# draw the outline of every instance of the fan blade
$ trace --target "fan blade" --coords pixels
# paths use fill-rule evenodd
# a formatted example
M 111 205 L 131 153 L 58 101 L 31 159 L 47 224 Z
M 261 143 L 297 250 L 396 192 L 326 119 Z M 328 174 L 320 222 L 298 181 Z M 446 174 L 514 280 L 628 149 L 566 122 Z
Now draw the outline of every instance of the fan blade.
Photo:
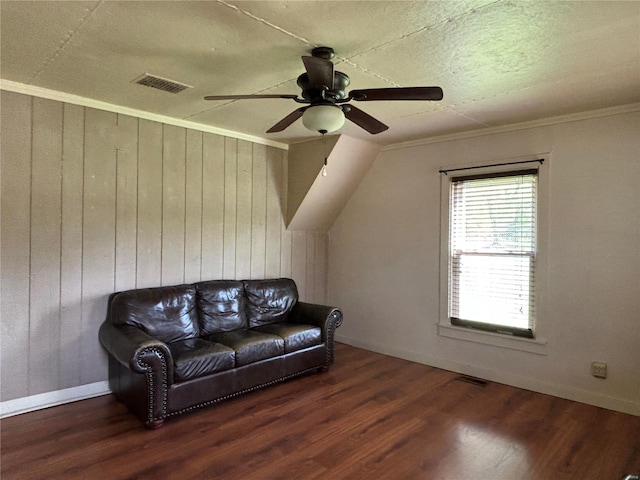
M 303 112 L 309 107 L 302 107 L 297 109 L 281 120 L 269 129 L 266 133 L 270 133 L 281 132 L 293 123 L 303 115 Z
M 204 100 L 227 100 L 250 99 L 256 99 L 277 98 L 294 99 L 298 99 L 298 96 L 293 94 L 257 94 L 255 95 L 220 95 L 208 96 L 204 97 Z
M 394 88 L 377 88 L 371 89 L 353 90 L 349 92 L 349 97 L 354 100 L 359 101 L 394 100 L 416 100 L 435 101 L 443 99 L 443 90 L 439 87 L 398 87 Z
M 334 67 L 332 62 L 322 58 L 307 56 L 303 56 L 302 59 L 308 75 L 310 85 L 314 88 L 319 88 L 326 87 L 330 90 L 333 90 L 334 80 Z
M 388 129 L 389 127 L 365 112 L 352 105 L 347 105 L 342 107 L 346 118 L 367 131 L 372 134 L 378 134 Z

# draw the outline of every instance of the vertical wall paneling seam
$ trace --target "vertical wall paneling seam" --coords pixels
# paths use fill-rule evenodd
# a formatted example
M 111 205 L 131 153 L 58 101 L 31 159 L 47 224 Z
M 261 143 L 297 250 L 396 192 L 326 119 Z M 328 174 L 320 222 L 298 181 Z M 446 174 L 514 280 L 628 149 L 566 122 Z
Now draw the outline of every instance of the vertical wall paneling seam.
M 234 156 L 235 160 L 235 208 L 235 219 L 234 260 L 234 278 L 239 279 L 237 274 L 238 268 L 238 244 L 239 246 L 238 237 L 238 200 L 239 196 L 238 194 L 239 188 L 238 181 L 241 176 L 239 171 L 240 167 L 239 156 L 239 147 L 241 141 L 237 140 L 234 142 L 235 146 L 235 152 Z
M 317 262 L 319 258 L 319 248 L 320 233 L 316 231 L 312 232 L 314 239 L 312 246 L 313 252 L 311 253 L 314 266 L 310 275 L 308 275 L 312 280 L 313 287 L 312 291 L 311 300 L 315 303 L 321 303 L 318 301 L 319 297 L 318 292 L 320 287 L 318 284 L 316 277 L 318 269 Z
M 241 189 L 239 189 L 240 166 L 239 149 L 240 140 L 236 140 L 233 142 L 234 146 L 234 151 L 233 156 L 235 168 L 234 177 L 234 184 L 233 188 L 234 192 L 233 208 L 234 216 L 234 223 L 232 227 L 234 229 L 233 242 L 233 268 L 232 270 L 234 279 L 240 279 L 238 275 L 238 247 L 240 244 L 238 236 L 238 216 L 239 212 L 238 205 L 239 193 L 241 193 Z
M 264 176 L 261 180 L 264 182 L 265 188 L 264 192 L 264 196 L 261 200 L 264 205 L 263 215 L 264 227 L 264 241 L 262 246 L 263 250 L 262 254 L 264 259 L 263 263 L 262 278 L 267 278 L 267 237 L 268 211 L 267 207 L 268 191 L 268 177 L 269 173 L 268 166 L 268 157 L 267 150 L 264 146 L 262 149 L 261 161 L 264 163 Z
M 318 261 L 321 266 L 322 264 L 322 277 L 320 277 L 321 285 L 320 296 L 316 300 L 320 303 L 326 304 L 326 277 L 328 276 L 328 272 L 326 263 L 326 259 L 328 254 L 327 232 L 321 232 L 322 244 L 322 248 L 320 257 Z
M 85 219 L 85 193 L 86 147 L 86 107 L 82 107 L 82 153 L 81 194 L 81 216 L 80 220 L 81 228 L 80 240 L 81 244 L 80 259 L 80 335 L 84 330 L 85 317 L 84 310 L 84 288 L 85 280 L 84 276 L 85 252 L 85 247 L 84 243 L 85 235 L 84 231 Z M 82 351 L 86 342 L 80 341 L 80 359 L 84 358 Z M 82 383 L 82 369 L 78 368 L 78 384 Z
M 286 164 L 285 164 L 283 155 L 281 155 L 282 173 L 283 177 L 282 181 L 283 197 L 283 202 L 287 206 L 285 210 L 285 215 L 283 218 L 283 226 L 288 216 L 288 158 Z M 294 233 L 290 230 L 289 239 L 289 257 L 290 255 L 289 264 L 289 272 L 288 276 L 293 277 L 294 253 Z M 286 191 L 284 185 L 286 185 Z M 285 231 L 287 228 L 285 225 Z
M 283 226 L 286 216 L 286 207 L 283 208 L 282 190 L 285 188 L 279 185 L 282 181 L 282 174 L 280 171 L 280 178 L 278 180 L 274 174 L 273 179 L 275 192 L 272 193 L 272 199 L 276 202 L 277 212 L 277 223 L 276 224 L 278 236 L 277 242 L 278 250 L 278 259 L 277 268 L 279 276 L 282 277 L 283 251 Z M 273 167 L 277 161 L 282 165 L 282 160 L 275 159 L 273 153 L 270 157 L 270 162 Z M 276 173 L 280 170 L 275 167 L 272 168 L 276 168 Z
M 30 118 L 30 134 L 29 183 L 29 245 L 29 265 L 28 270 L 29 274 L 28 285 L 29 290 L 28 299 L 28 310 L 29 336 L 27 356 L 28 368 L 27 367 L 28 378 L 25 380 L 27 393 L 31 395 L 29 380 L 31 377 L 32 366 L 30 361 L 31 357 L 31 346 L 32 316 L 32 299 L 31 295 L 32 289 L 32 252 L 33 206 L 33 162 L 34 140 L 34 114 L 35 108 L 34 103 L 34 97 L 31 97 L 30 104 L 31 111 Z
M 138 217 L 140 196 L 139 198 L 139 178 L 140 174 L 139 165 L 139 152 L 140 138 L 139 131 L 140 119 L 136 117 L 135 132 L 135 145 L 136 149 L 135 154 L 135 172 L 136 176 L 135 181 L 135 220 L 134 224 L 135 232 L 135 236 L 134 240 L 135 244 L 135 251 L 133 254 L 134 267 L 133 265 L 133 288 L 137 288 L 138 278 L 138 262 L 139 240 L 139 236 L 138 232 L 139 228 Z
M 269 220 L 269 174 L 269 165 L 270 165 L 269 161 L 268 148 L 264 146 L 264 155 L 263 160 L 265 163 L 265 173 L 264 180 L 265 184 L 264 205 L 265 203 L 264 212 L 265 231 L 264 254 L 264 272 L 263 276 L 267 279 L 269 270 L 268 266 L 268 257 L 267 255 L 269 250 L 268 246 L 269 240 L 268 242 Z
M 264 170 L 265 174 L 263 180 L 265 187 L 264 193 L 264 197 L 260 200 L 264 202 L 264 211 L 263 215 L 264 225 L 264 235 L 263 252 L 262 252 L 264 259 L 263 264 L 262 277 L 265 278 L 267 277 L 267 249 L 268 207 L 268 183 L 269 169 L 267 152 L 266 148 L 263 148 L 263 156 L 261 157 L 264 164 Z
M 276 178 L 276 174 L 272 176 L 274 184 L 274 188 L 275 192 L 272 193 L 272 199 L 276 202 L 277 218 L 277 224 L 276 224 L 278 236 L 277 242 L 278 248 L 278 260 L 277 267 L 279 275 L 278 276 L 282 277 L 283 267 L 282 269 L 283 261 L 283 227 L 286 216 L 286 206 L 283 208 L 283 194 L 284 186 L 280 184 L 283 180 L 282 168 L 282 154 L 280 159 L 274 158 L 273 148 L 269 150 L 273 153 L 270 156 L 270 163 L 276 171 L 274 173 L 280 172 L 280 179 Z M 280 168 L 275 166 L 276 162 L 280 164 Z
M 286 254 L 288 257 L 289 270 L 287 273 L 288 278 L 292 276 L 291 267 L 293 257 L 292 236 L 287 233 L 286 220 L 288 217 L 288 206 L 287 202 L 288 188 L 288 177 L 287 173 L 288 166 L 288 162 L 285 164 L 283 155 L 278 155 L 277 160 L 280 165 L 279 193 L 280 197 L 281 219 L 280 234 L 281 250 L 280 273 L 280 277 L 285 276 L 283 266 L 284 261 L 282 257 Z M 282 249 L 285 242 L 289 243 L 288 250 L 283 252 Z M 284 238 L 288 235 L 288 239 Z
M 284 223 L 288 217 L 288 160 L 286 164 L 285 164 L 282 154 L 281 159 L 283 175 L 284 177 L 282 181 L 283 186 L 287 185 L 286 190 L 284 190 L 283 201 L 287 205 L 287 209 L 283 221 Z M 293 232 L 290 232 L 289 251 L 290 258 L 289 263 L 289 276 L 293 278 L 294 251 L 293 245 L 294 241 L 294 236 Z
M 160 201 L 161 205 L 160 212 L 160 266 L 159 264 L 160 272 L 160 285 L 164 286 L 163 276 L 164 274 L 164 264 L 163 260 L 165 252 L 164 245 L 164 207 L 165 209 L 164 200 L 165 187 L 164 180 L 165 148 L 165 125 L 163 122 L 161 129 L 161 140 L 160 185 L 161 189 Z
M 113 286 L 112 291 L 117 291 L 118 265 L 118 215 L 119 193 L 118 182 L 119 176 L 120 150 L 118 146 L 114 146 L 115 152 L 115 165 L 114 198 L 114 228 L 113 251 L 113 269 L 114 273 L 113 278 Z M 118 121 L 117 123 L 118 114 L 116 114 L 116 130 Z
M 312 302 L 314 289 L 313 274 L 308 267 L 307 264 L 312 261 L 315 254 L 315 234 L 314 230 L 309 232 L 303 232 L 303 237 L 305 248 L 304 257 L 304 276 L 306 295 L 307 301 Z
M 32 281 L 32 239 L 33 217 L 33 160 L 34 138 L 33 132 L 34 114 L 34 97 L 30 97 L 30 127 L 29 176 L 29 230 L 28 234 L 29 238 L 29 260 L 28 271 L 29 275 L 28 280 L 28 326 L 29 338 L 26 355 L 27 363 L 27 372 L 28 378 L 24 380 L 26 384 L 26 392 L 31 395 L 28 377 L 31 378 L 31 343 L 32 311 L 31 287 Z
M 120 153 L 119 130 L 118 132 L 119 122 L 119 114 L 116 113 L 114 120 L 115 124 L 112 130 L 111 141 L 115 143 L 113 147 L 115 150 L 115 167 L 114 190 L 114 242 L 113 253 L 114 257 L 113 268 L 113 286 L 112 291 L 117 291 L 118 267 L 118 239 L 119 235 L 118 224 L 119 217 L 118 214 L 119 196 L 121 193 L 119 189 L 120 160 L 121 158 Z
M 324 246 L 322 262 L 323 262 L 324 270 L 322 280 L 323 278 L 322 304 L 327 304 L 328 300 L 328 286 L 329 264 L 328 258 L 329 256 L 329 232 L 325 231 L 323 234 L 323 242 Z
M 116 157 L 115 182 L 115 230 L 114 259 L 114 291 L 132 288 L 135 284 L 135 279 L 132 285 L 129 281 L 130 271 L 134 262 L 133 269 L 135 276 L 135 255 L 131 259 L 131 243 L 133 243 L 133 249 L 137 249 L 136 225 L 130 225 L 131 215 L 130 209 L 137 210 L 137 182 L 130 182 L 133 168 L 131 142 L 132 133 L 129 127 L 128 117 L 118 113 L 115 119 L 115 127 L 113 137 Z M 135 196 L 135 205 L 131 205 L 132 191 Z M 137 180 L 137 170 L 135 172 Z
M 119 177 L 121 174 L 120 164 L 121 156 L 120 152 L 119 129 L 119 114 L 116 112 L 112 130 L 111 141 L 113 145 L 115 160 L 114 187 L 114 227 L 113 250 L 113 286 L 111 290 L 114 292 L 117 290 L 119 271 L 118 263 L 119 251 L 118 247 L 119 229 L 119 205 L 121 192 L 119 186 Z
M 316 270 L 318 269 L 318 265 L 322 264 L 322 262 L 326 256 L 326 238 L 326 233 L 323 232 L 318 234 L 321 242 L 322 242 L 322 246 L 320 252 L 316 257 L 316 262 L 318 262 L 316 266 Z M 324 298 L 325 287 L 323 278 L 322 277 L 320 285 L 316 285 L 316 290 L 320 289 L 319 290 L 317 298 L 315 299 L 317 303 L 325 303 Z M 317 242 L 316 246 L 317 250 L 319 248 Z M 326 270 L 323 276 L 326 277 Z M 316 274 L 316 279 L 318 278 Z
M 222 143 L 222 154 L 223 158 L 222 165 L 222 192 L 223 197 L 222 208 L 222 238 L 221 261 L 221 277 L 225 277 L 224 271 L 225 259 L 226 251 L 224 247 L 224 243 L 226 231 L 226 210 L 225 206 L 226 202 L 226 175 L 227 165 L 226 158 L 227 144 L 226 137 L 224 137 Z
M 239 280 L 238 271 L 238 262 L 239 258 L 238 251 L 238 245 L 240 244 L 238 236 L 239 229 L 238 224 L 238 201 L 239 197 L 238 193 L 239 189 L 239 181 L 242 176 L 240 170 L 240 140 L 235 142 L 236 148 L 235 156 L 236 162 L 236 182 L 235 193 L 236 191 L 235 200 L 236 203 L 235 214 L 236 225 L 235 230 L 235 241 L 234 260 L 236 276 Z
M 320 232 L 313 232 L 315 238 L 313 246 L 314 250 L 313 253 L 313 259 L 314 269 L 312 277 L 313 279 L 313 294 L 312 301 L 315 303 L 321 303 L 319 300 L 319 296 L 318 292 L 320 287 L 317 283 L 316 275 L 318 270 L 317 263 L 319 259 L 319 250 Z
M 135 210 L 135 230 L 136 228 L 135 237 L 135 248 L 134 259 L 135 263 L 134 268 L 134 284 L 135 288 L 138 288 L 138 261 L 139 239 L 139 208 L 140 176 L 140 119 L 136 119 L 136 195 L 135 199 L 136 203 Z
M 264 189 L 259 199 L 260 210 L 259 217 L 260 221 L 262 222 L 260 235 L 262 239 L 262 243 L 260 246 L 260 252 L 262 267 L 259 274 L 261 278 L 266 278 L 266 266 L 267 262 L 266 258 L 267 230 L 267 194 L 268 190 L 267 185 L 268 172 L 267 165 L 267 155 L 264 146 L 259 151 L 259 161 L 260 169 L 265 173 L 259 178 L 259 183 Z
M 308 266 L 309 260 L 309 255 L 315 253 L 315 250 L 311 251 L 309 244 L 314 238 L 314 232 L 303 232 L 304 248 L 304 254 L 301 258 L 301 261 L 303 261 L 304 268 L 304 272 L 302 277 L 304 278 L 306 297 L 306 302 L 312 302 L 313 287 L 311 284 L 309 274 L 310 274 Z
M 64 170 L 65 146 L 64 138 L 65 126 L 65 114 L 66 104 L 62 102 L 61 107 L 61 125 L 62 123 L 61 133 L 60 170 L 60 175 L 59 179 L 60 185 L 59 203 L 60 207 L 59 232 L 59 249 L 58 254 L 60 259 L 58 277 L 59 275 L 58 292 L 59 301 L 58 304 L 59 330 L 62 331 L 62 306 L 63 264 L 62 260 L 63 256 L 63 231 L 62 227 L 63 223 L 63 210 L 64 188 L 63 180 Z M 62 335 L 60 335 L 58 346 L 58 351 L 61 351 L 62 347 Z M 60 369 L 58 365 L 58 376 L 57 388 L 60 389 Z M 57 355 L 58 364 L 60 363 L 60 355 Z
M 253 177 L 255 157 L 255 145 L 253 142 L 251 145 L 251 174 L 249 178 L 251 178 L 251 187 L 250 191 L 249 212 L 250 212 L 249 219 L 249 268 L 248 266 L 249 277 L 253 276 L 252 275 L 253 259 L 253 224 L 254 220 L 253 215 L 254 200 L 253 189 L 254 188 L 253 181 Z
M 200 206 L 201 204 L 200 213 L 200 254 L 199 277 L 200 281 L 202 281 L 203 260 L 204 250 L 203 246 L 204 236 L 204 197 L 204 189 L 205 183 L 204 179 L 205 137 L 201 131 L 199 135 L 201 146 L 200 151 L 201 155 L 200 168 L 201 166 L 200 179 Z
M 63 183 L 64 173 L 65 145 L 64 139 L 66 126 L 65 121 L 65 112 L 67 105 L 66 103 L 61 103 L 61 146 L 59 162 L 60 162 L 60 174 L 59 178 L 60 186 L 59 207 L 60 205 L 59 226 L 59 250 L 58 254 L 60 259 L 58 277 L 59 275 L 58 294 L 59 299 L 58 306 L 58 315 L 59 323 L 58 328 L 60 332 L 64 331 L 62 327 L 63 309 L 62 301 L 63 297 L 63 243 L 63 220 L 64 190 L 64 181 Z M 61 390 L 62 376 L 60 370 L 61 356 L 59 353 L 56 357 L 58 365 L 56 370 L 58 373 L 57 388 Z M 63 339 L 60 333 L 58 344 L 58 350 L 62 351 Z
M 254 144 L 251 144 L 251 175 L 248 177 L 251 178 L 251 187 L 249 195 L 249 250 L 248 267 L 249 277 L 252 278 L 253 252 L 253 246 L 252 242 L 253 234 L 253 204 L 254 200 L 253 195 L 253 173 L 255 157 Z
M 187 150 L 187 130 L 182 127 L 184 147 L 183 151 L 184 153 L 183 165 L 184 179 L 184 196 L 183 219 L 182 226 L 183 230 L 182 245 L 182 259 L 183 263 L 181 283 L 184 283 L 186 278 L 186 267 L 187 263 L 186 252 L 187 247 L 186 243 L 187 235 L 186 231 L 187 229 Z
M 235 158 L 235 185 L 234 189 L 235 193 L 234 202 L 234 229 L 233 270 L 233 279 L 240 279 L 238 275 L 238 247 L 240 243 L 238 236 L 239 229 L 238 226 L 238 216 L 239 211 L 238 206 L 239 192 L 242 192 L 239 188 L 240 168 L 239 148 L 240 140 L 234 141 L 235 147 L 234 160 Z
M 288 213 L 287 198 L 288 188 L 286 170 L 289 165 L 284 163 L 282 154 L 277 156 L 279 157 L 277 160 L 280 165 L 280 177 L 279 181 L 280 185 L 280 191 L 278 192 L 280 196 L 281 214 L 281 224 L 280 228 L 281 232 L 281 250 L 280 277 L 285 276 L 284 265 L 285 261 L 283 257 L 286 255 L 288 256 L 289 270 L 287 276 L 291 277 L 291 263 L 293 258 L 292 237 L 289 233 L 288 237 L 289 249 L 283 252 L 283 244 L 286 239 L 284 238 L 287 233 L 286 221 Z
M 184 220 L 183 224 L 183 257 L 182 280 L 183 284 L 187 276 L 187 229 L 187 201 L 188 203 L 187 192 L 188 183 L 187 180 L 187 174 L 188 152 L 187 153 L 188 137 L 187 132 L 188 131 L 184 130 L 184 166 L 183 164 L 184 172 L 184 201 L 183 216 Z
M 318 232 L 313 231 L 313 240 L 312 247 L 313 251 L 311 252 L 312 258 L 313 268 L 309 269 L 308 260 L 307 263 L 307 274 L 312 282 L 312 294 L 310 297 L 313 302 L 320 303 L 315 301 L 318 299 L 316 294 L 318 289 L 316 279 L 316 275 L 317 267 L 316 263 L 318 258 L 318 241 L 319 237 Z
M 140 119 L 137 119 L 136 126 L 136 207 L 135 211 L 136 221 L 136 249 L 134 258 L 135 260 L 135 274 L 134 285 L 136 289 L 139 288 L 139 271 L 138 267 L 139 263 L 139 231 L 140 233 L 139 224 L 139 207 L 140 201 L 139 197 L 140 193 Z
M 133 255 L 134 262 L 133 271 L 133 288 L 137 288 L 138 276 L 138 249 L 139 247 L 138 242 L 139 238 L 138 231 L 139 225 L 138 227 L 139 183 L 139 177 L 140 173 L 139 168 L 139 145 L 140 141 L 139 134 L 139 129 L 140 119 L 136 117 L 136 127 L 135 132 L 136 150 L 135 167 L 136 177 L 135 186 L 136 190 L 135 195 L 135 240 L 135 251 Z

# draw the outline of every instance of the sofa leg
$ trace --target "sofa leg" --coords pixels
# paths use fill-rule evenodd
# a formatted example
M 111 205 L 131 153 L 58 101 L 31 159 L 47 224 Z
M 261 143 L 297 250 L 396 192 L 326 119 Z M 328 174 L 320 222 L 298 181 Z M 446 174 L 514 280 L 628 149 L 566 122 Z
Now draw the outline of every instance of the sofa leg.
M 329 369 L 329 365 L 326 365 L 322 366 L 317 369 L 318 373 L 324 373 L 328 371 Z
M 163 426 L 164 422 L 164 419 L 160 420 L 158 420 L 150 422 L 145 423 L 145 427 L 150 430 L 154 430 L 159 428 Z

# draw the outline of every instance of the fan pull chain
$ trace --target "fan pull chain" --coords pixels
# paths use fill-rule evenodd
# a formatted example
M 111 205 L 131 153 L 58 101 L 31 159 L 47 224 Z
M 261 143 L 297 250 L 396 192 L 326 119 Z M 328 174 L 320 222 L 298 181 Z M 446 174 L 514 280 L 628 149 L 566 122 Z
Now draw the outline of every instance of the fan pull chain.
M 322 177 L 326 177 L 328 172 L 327 171 L 327 163 L 328 159 L 326 145 L 326 138 L 325 134 L 323 134 L 323 138 L 324 154 L 324 161 L 323 166 L 321 172 Z

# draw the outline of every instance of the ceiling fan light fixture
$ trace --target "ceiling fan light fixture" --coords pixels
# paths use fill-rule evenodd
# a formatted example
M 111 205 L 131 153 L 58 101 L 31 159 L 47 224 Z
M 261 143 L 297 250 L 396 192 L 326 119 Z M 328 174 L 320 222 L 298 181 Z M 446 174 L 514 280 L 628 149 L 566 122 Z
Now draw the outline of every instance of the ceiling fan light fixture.
M 305 72 L 297 77 L 297 84 L 302 90 L 301 95 L 289 94 L 218 95 L 206 96 L 204 100 L 229 100 L 274 98 L 291 99 L 298 103 L 309 104 L 295 110 L 268 129 L 266 133 L 280 133 L 302 117 L 303 125 L 309 130 L 323 134 L 336 131 L 342 127 L 346 118 L 372 135 L 387 131 L 389 127 L 372 116 L 352 105 L 345 105 L 351 101 L 433 101 L 442 100 L 443 96 L 442 88 L 434 86 L 402 87 L 389 87 L 353 90 L 346 94 L 345 89 L 351 83 L 347 74 L 335 70 L 332 60 L 333 50 L 329 47 L 317 47 L 312 50 L 312 56 L 302 56 Z
M 335 105 L 317 105 L 309 107 L 305 110 L 302 119 L 303 124 L 307 129 L 324 134 L 339 130 L 344 124 L 345 120 L 345 116 L 341 108 Z

